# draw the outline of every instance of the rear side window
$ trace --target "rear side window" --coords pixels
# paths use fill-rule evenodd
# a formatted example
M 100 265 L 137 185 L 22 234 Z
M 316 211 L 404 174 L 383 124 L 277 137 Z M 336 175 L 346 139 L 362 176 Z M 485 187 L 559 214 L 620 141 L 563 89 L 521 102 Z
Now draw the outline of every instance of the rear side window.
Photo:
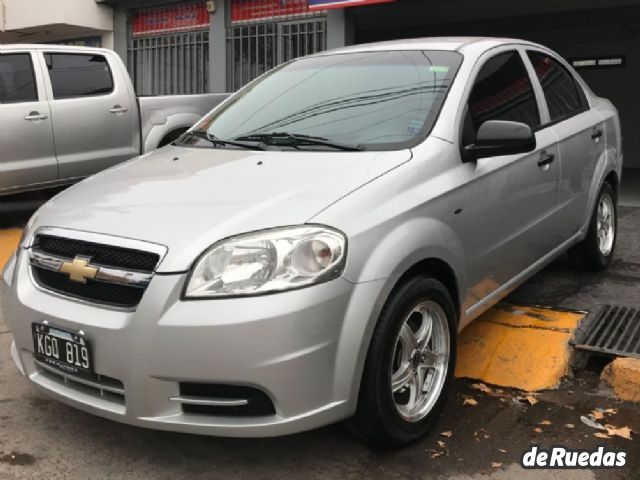
M 6 54 L 0 55 L 0 103 L 13 103 L 37 101 L 38 99 L 35 79 L 30 54 L 26 53 L 20 53 L 16 54 Z
M 528 55 L 532 63 L 537 76 L 542 86 L 552 122 L 556 122 L 572 116 L 583 111 L 586 105 L 584 94 L 569 71 L 557 61 L 551 57 L 542 53 L 529 50 Z
M 52 86 L 54 99 L 61 99 L 92 96 L 107 94 L 113 91 L 113 78 L 105 56 L 89 54 L 78 54 L 46 53 L 45 58 L 48 68 Z

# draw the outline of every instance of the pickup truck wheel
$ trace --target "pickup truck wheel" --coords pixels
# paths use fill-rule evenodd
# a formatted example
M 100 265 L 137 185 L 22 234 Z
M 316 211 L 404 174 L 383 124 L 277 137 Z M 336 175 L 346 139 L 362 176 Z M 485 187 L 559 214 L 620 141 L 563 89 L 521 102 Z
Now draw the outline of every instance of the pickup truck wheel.
M 587 235 L 583 241 L 571 249 L 569 253 L 571 259 L 577 267 L 594 271 L 603 270 L 612 262 L 617 236 L 617 198 L 614 190 L 609 183 L 604 183 L 599 193 L 591 218 Z
M 414 442 L 426 434 L 435 423 L 444 405 L 455 367 L 456 335 L 455 309 L 449 293 L 442 283 L 431 278 L 414 277 L 397 287 L 388 299 L 375 328 L 367 356 L 360 388 L 357 410 L 354 416 L 346 422 L 348 428 L 354 435 L 368 443 L 378 446 L 399 447 Z

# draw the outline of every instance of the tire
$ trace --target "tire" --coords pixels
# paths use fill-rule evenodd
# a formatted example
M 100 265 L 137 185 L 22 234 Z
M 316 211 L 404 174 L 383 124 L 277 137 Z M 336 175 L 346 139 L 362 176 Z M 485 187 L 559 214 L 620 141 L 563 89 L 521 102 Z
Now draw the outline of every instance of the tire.
M 617 198 L 614 188 L 606 181 L 600 191 L 592 213 L 586 238 L 569 251 L 570 259 L 575 266 L 584 270 L 599 271 L 608 267 L 612 260 L 614 254 L 617 237 Z M 609 220 L 602 221 L 603 208 L 609 208 Z M 602 235 L 608 235 L 607 240 L 602 242 Z M 605 203 L 608 207 L 602 207 Z
M 367 355 L 361 383 L 356 414 L 346 421 L 346 426 L 353 435 L 374 446 L 387 447 L 400 447 L 417 441 L 429 431 L 440 415 L 450 388 L 455 366 L 457 331 L 455 309 L 451 296 L 443 284 L 434 279 L 425 277 L 413 277 L 404 282 L 395 289 L 386 302 L 374 331 Z M 423 335 L 430 338 L 423 347 L 440 355 L 425 360 L 411 345 L 416 344 L 407 341 L 409 331 L 414 334 L 414 340 Z M 416 402 L 414 416 L 410 405 L 413 391 L 411 387 L 419 384 L 423 374 L 429 398 L 424 403 Z M 392 381 L 401 386 L 404 377 L 411 378 L 406 386 L 392 394 Z M 405 371 L 404 364 L 418 373 L 407 376 L 400 374 Z M 418 307 L 423 308 L 429 315 L 415 311 Z M 429 323 L 431 327 L 431 335 L 426 334 Z M 427 363 L 440 365 L 430 369 Z

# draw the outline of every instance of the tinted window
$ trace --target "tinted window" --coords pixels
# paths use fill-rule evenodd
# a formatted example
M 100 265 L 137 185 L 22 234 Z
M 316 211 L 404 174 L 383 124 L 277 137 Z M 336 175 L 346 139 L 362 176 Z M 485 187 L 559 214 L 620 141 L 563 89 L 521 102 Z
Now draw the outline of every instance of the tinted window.
M 238 93 L 227 106 L 214 112 L 197 126 L 220 139 L 242 139 L 252 135 L 265 135 L 282 132 L 322 137 L 335 142 L 361 145 L 365 148 L 377 150 L 403 148 L 417 141 L 430 130 L 461 61 L 461 55 L 455 52 L 439 51 L 383 51 L 377 52 L 351 53 L 302 58 L 284 65 Z
M 12 54 L 0 55 L 0 103 L 10 103 L 34 101 L 38 100 L 37 96 L 36 85 L 30 55 L 25 52 L 20 54 Z
M 488 120 L 504 120 L 522 122 L 535 129 L 540 123 L 540 118 L 534 93 L 530 79 L 524 64 L 518 52 L 507 52 L 498 55 L 488 60 L 481 69 L 476 80 L 469 98 L 468 111 L 465 128 L 467 136 L 473 134 L 472 142 L 480 125 Z M 468 132 L 472 128 L 474 132 Z
M 542 53 L 538 52 L 529 51 L 528 55 L 532 63 L 543 89 L 552 122 L 571 116 L 582 111 L 585 103 L 576 83 L 573 77 L 566 68 L 554 59 Z
M 59 99 L 107 94 L 113 90 L 113 79 L 106 58 L 100 55 L 68 54 L 51 53 L 44 56 L 48 67 L 52 85 L 54 98 Z

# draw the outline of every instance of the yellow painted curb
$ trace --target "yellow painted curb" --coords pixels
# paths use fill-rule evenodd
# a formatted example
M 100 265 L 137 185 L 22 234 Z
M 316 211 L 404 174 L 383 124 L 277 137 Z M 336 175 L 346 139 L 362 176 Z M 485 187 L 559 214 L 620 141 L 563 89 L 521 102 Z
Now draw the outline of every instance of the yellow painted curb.
M 505 305 L 500 305 L 489 310 L 462 331 L 459 339 L 456 376 L 462 378 L 470 378 L 494 385 L 519 389 L 526 391 L 533 391 L 557 388 L 563 377 L 568 374 L 571 355 L 568 343 L 584 314 L 575 312 L 567 312 L 535 307 L 524 307 Z
M 6 262 L 17 247 L 19 241 L 22 234 L 22 229 L 7 229 L 5 230 L 0 230 L 0 269 L 1 271 Z

